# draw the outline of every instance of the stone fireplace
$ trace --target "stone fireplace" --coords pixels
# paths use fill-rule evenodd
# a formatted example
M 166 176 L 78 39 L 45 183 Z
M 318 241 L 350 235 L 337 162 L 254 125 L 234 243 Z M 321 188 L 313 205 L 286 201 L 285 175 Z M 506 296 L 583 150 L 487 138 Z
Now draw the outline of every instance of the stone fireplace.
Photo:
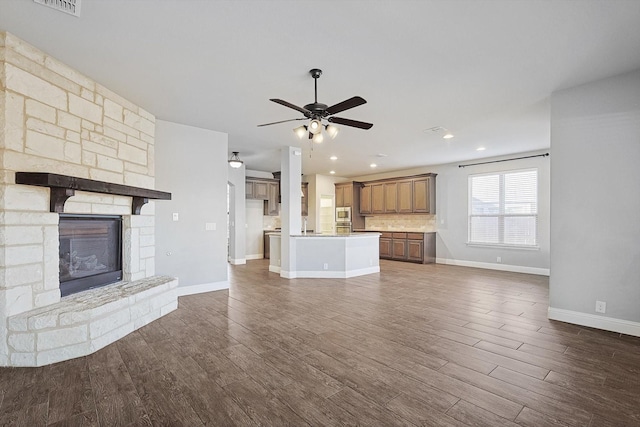
M 154 191 L 154 143 L 155 117 L 127 100 L 9 33 L 0 33 L 0 366 L 39 366 L 89 354 L 177 308 L 177 279 L 155 276 L 155 243 L 154 202 L 140 204 L 140 197 L 80 189 L 62 203 L 62 210 L 53 210 L 54 191 L 48 187 L 16 184 L 17 172 L 44 172 L 104 183 Z M 64 221 L 70 216 L 118 217 L 121 225 L 121 281 L 99 288 L 62 296 L 60 277 L 61 255 L 66 249 Z M 76 245 L 76 260 L 69 259 L 69 267 L 75 261 L 75 271 L 92 267 L 100 270 L 105 261 L 78 254 Z

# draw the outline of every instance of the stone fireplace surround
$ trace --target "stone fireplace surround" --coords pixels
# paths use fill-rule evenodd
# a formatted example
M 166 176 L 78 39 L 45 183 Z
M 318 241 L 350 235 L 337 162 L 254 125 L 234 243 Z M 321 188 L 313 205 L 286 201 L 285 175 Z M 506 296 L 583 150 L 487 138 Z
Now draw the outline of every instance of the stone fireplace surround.
M 58 274 L 58 213 L 50 211 L 50 188 L 15 184 L 16 172 L 45 172 L 150 189 L 154 188 L 154 145 L 155 117 L 132 103 L 11 34 L 0 31 L 0 366 L 40 366 L 89 354 L 177 308 L 177 279 L 155 276 L 155 235 L 154 202 L 143 205 L 139 215 L 132 215 L 132 197 L 79 191 L 64 204 L 64 213 L 119 215 L 123 216 L 123 282 L 61 298 Z

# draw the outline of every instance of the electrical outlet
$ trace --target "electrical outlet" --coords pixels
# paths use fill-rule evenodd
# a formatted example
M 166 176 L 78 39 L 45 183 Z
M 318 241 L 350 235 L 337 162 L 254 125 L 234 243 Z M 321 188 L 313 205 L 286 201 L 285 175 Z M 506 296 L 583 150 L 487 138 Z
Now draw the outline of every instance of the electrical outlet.
M 497 258 L 497 263 L 501 263 L 502 261 L 501 262 L 501 258 L 499 255 Z
M 173 213 L 172 216 L 173 221 L 179 221 L 179 213 Z
M 606 313 L 606 302 L 600 301 L 596 301 L 595 311 L 599 313 Z
M 323 268 L 324 270 L 328 270 L 328 263 L 324 263 Z

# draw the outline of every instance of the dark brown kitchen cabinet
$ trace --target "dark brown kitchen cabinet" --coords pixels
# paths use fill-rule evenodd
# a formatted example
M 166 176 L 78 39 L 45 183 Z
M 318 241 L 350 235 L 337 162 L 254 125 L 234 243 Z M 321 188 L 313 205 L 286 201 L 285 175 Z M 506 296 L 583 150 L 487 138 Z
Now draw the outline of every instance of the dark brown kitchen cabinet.
M 275 183 L 269 182 L 267 190 L 267 198 L 264 205 L 264 215 L 269 216 L 279 216 L 279 183 Z
M 335 183 L 336 203 L 336 207 L 353 207 L 354 183 Z
M 420 263 L 434 263 L 436 254 L 435 251 L 435 232 L 424 233 L 400 232 L 382 232 L 379 241 L 379 255 L 381 259 L 387 259 Z
M 435 214 L 435 174 L 428 174 L 406 177 L 364 182 L 360 191 L 360 213 L 364 215 L 397 214 Z
M 391 233 L 381 233 L 379 240 L 379 257 L 383 259 L 392 259 L 392 242 Z
M 413 213 L 413 180 L 406 180 L 402 181 L 397 181 L 397 213 Z
M 407 244 L 406 233 L 392 233 L 392 260 L 407 260 Z
M 397 205 L 398 207 L 398 186 L 396 182 L 389 183 L 384 183 L 384 213 L 398 213 Z
M 435 214 L 435 180 L 430 177 L 418 179 L 413 180 L 413 213 L 420 213 Z
M 371 186 L 371 212 L 374 214 L 380 214 L 385 212 L 384 190 L 384 184 L 375 184 Z
M 360 214 L 372 214 L 372 201 L 371 203 L 372 190 L 371 186 L 365 184 L 360 190 Z

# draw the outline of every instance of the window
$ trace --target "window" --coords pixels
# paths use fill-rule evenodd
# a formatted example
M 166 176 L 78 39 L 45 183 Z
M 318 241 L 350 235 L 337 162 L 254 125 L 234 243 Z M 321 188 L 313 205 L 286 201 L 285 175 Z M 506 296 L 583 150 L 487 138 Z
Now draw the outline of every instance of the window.
M 470 244 L 514 246 L 519 247 L 537 247 L 537 179 L 538 173 L 537 169 L 522 170 L 478 175 L 470 175 L 469 180 L 469 231 L 468 240 Z

